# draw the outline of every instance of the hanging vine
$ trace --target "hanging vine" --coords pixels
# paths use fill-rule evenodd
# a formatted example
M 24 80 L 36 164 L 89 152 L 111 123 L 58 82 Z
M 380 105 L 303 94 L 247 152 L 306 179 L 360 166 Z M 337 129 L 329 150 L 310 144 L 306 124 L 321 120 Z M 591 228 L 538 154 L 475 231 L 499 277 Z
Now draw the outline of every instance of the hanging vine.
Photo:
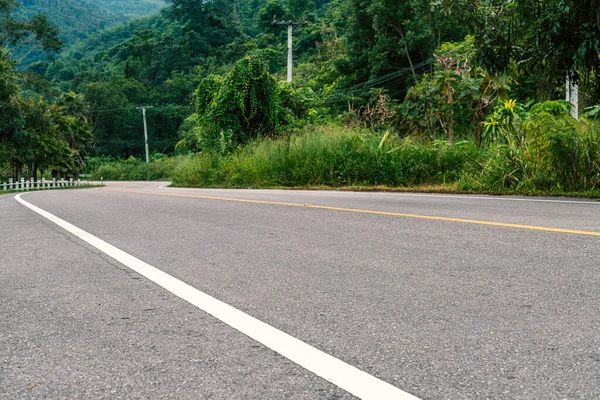
M 232 70 L 225 78 L 211 100 L 209 93 L 197 93 L 198 97 L 197 109 L 199 114 L 202 135 L 201 140 L 204 148 L 223 148 L 224 139 L 232 145 L 244 144 L 251 140 L 260 136 L 272 136 L 276 134 L 281 126 L 282 114 L 279 98 L 279 89 L 273 77 L 269 74 L 263 61 L 257 57 L 250 56 L 238 61 Z M 200 87 L 208 89 L 218 81 L 213 77 L 208 77 L 212 81 L 201 83 Z

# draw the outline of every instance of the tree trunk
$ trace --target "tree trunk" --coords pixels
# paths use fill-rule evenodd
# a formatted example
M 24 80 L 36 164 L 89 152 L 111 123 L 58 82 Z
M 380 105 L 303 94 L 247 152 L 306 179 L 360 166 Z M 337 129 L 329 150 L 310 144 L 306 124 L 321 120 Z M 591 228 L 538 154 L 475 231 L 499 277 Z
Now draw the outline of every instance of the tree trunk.
M 400 35 L 402 40 L 404 41 L 404 45 L 405 51 L 410 67 L 413 77 L 416 82 L 416 71 L 415 71 L 411 56 L 410 55 L 408 45 L 406 42 L 405 37 L 403 33 L 402 28 L 399 26 L 394 25 L 394 26 Z

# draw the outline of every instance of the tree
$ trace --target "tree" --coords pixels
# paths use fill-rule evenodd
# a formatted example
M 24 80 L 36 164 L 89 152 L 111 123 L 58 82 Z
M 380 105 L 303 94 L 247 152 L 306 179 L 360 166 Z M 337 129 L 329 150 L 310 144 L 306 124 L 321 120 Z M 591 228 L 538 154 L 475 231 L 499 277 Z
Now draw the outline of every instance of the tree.
M 340 72 L 349 77 L 349 84 L 363 83 L 384 76 L 390 76 L 381 84 L 393 96 L 402 97 L 406 90 L 424 70 L 431 61 L 433 50 L 443 42 L 462 40 L 467 32 L 466 25 L 456 23 L 456 17 L 448 12 L 442 2 L 417 0 L 374 0 L 370 2 L 355 0 L 346 0 L 346 6 L 349 14 L 346 38 L 348 45 L 348 53 L 346 58 L 338 63 Z M 403 71 L 407 71 L 413 78 L 408 80 Z
M 296 19 L 300 19 L 307 13 L 313 12 L 315 8 L 313 1 L 309 0 L 288 0 L 288 9 Z
M 20 111 L 16 105 L 15 100 L 19 89 L 18 84 L 18 76 L 14 69 L 14 62 L 10 60 L 10 54 L 8 50 L 0 47 L 0 164 L 10 161 L 15 136 L 21 126 Z
M 190 0 L 167 0 L 168 3 L 172 4 L 172 14 L 181 21 L 186 23 L 190 31 L 190 38 L 194 37 L 191 43 L 193 46 L 192 50 L 199 51 L 203 54 L 208 54 L 214 49 L 232 42 L 241 32 L 237 29 L 233 23 L 233 14 L 234 4 L 233 0 L 208 0 L 204 1 Z
M 279 99 L 279 90 L 274 79 L 268 72 L 264 63 L 258 57 L 246 57 L 235 64 L 233 69 L 224 79 L 213 98 L 205 97 L 199 98 L 198 107 L 201 138 L 205 148 L 222 148 L 246 143 L 252 139 L 262 136 L 270 136 L 276 134 L 282 122 L 282 114 Z M 200 84 L 206 88 L 215 87 L 219 80 L 212 77 L 206 83 Z M 210 101 L 207 106 L 206 101 Z
M 58 37 L 58 28 L 47 20 L 46 15 L 36 15 L 28 20 L 22 20 L 15 18 L 14 13 L 18 3 L 13 0 L 0 0 L 0 25 L 1 29 L 0 44 L 3 48 L 8 49 L 11 53 L 20 55 L 19 61 L 23 60 L 34 51 L 39 49 L 53 53 L 59 52 L 63 45 L 62 41 Z
M 596 0 L 525 0 L 514 2 L 507 0 L 473 1 L 471 8 L 474 17 L 476 44 L 479 51 L 479 63 L 492 72 L 514 69 L 523 77 L 520 83 L 525 89 L 522 97 L 535 95 L 539 98 L 546 99 L 554 96 L 557 88 L 563 88 L 566 75 L 576 80 L 581 79 L 585 83 L 595 81 L 595 97 L 600 99 L 600 79 L 591 79 L 600 69 L 600 61 L 598 54 L 600 47 L 600 3 Z
M 123 86 L 118 86 L 111 82 L 91 82 L 83 86 L 82 92 L 91 108 L 91 120 L 94 131 L 94 153 L 119 157 L 127 157 L 133 154 L 141 154 L 143 147 L 143 142 L 136 133 L 136 127 L 140 120 L 139 116 L 134 107 L 135 105 L 130 103 L 123 91 Z
M 84 96 L 70 91 L 70 92 L 61 94 L 56 103 L 56 120 L 63 137 L 66 141 L 71 151 L 71 158 L 73 159 L 75 170 L 78 170 L 84 166 L 84 161 L 87 154 L 87 147 L 92 143 L 93 139 L 91 123 L 89 119 L 90 110 L 89 105 L 85 100 Z
M 482 137 L 482 124 L 488 108 L 493 108 L 498 98 L 506 97 L 509 79 L 506 75 L 492 75 L 474 63 L 474 56 L 475 50 L 472 36 L 468 36 L 464 42 L 456 43 L 445 43 L 434 53 L 435 61 L 433 73 L 424 75 L 417 84 L 410 88 L 401 109 L 403 115 L 411 128 L 421 133 L 432 135 L 441 130 L 445 134 L 452 145 L 455 141 L 455 133 L 457 129 L 467 135 L 471 135 L 474 127 L 476 144 L 481 145 Z

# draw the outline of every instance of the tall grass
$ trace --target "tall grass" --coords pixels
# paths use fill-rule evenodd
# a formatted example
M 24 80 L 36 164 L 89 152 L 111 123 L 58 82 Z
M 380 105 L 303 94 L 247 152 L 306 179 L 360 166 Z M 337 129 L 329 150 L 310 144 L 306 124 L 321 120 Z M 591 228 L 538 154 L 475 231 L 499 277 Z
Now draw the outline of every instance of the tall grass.
M 569 117 L 562 102 L 546 102 L 535 105 L 522 120 L 512 124 L 503 133 L 504 143 L 490 146 L 490 158 L 483 162 L 478 170 L 472 170 L 463 176 L 458 185 L 458 189 L 470 191 L 495 191 L 502 192 L 511 191 L 530 194 L 539 193 L 550 193 L 591 192 L 600 190 L 600 130 L 596 124 L 585 120 L 578 121 Z
M 170 180 L 174 173 L 175 168 L 186 156 L 180 156 L 178 157 L 165 157 L 152 159 L 150 163 L 146 164 L 145 160 L 139 160 L 132 157 L 125 160 L 105 160 L 92 166 L 91 174 L 91 178 L 97 180 L 103 179 L 106 180 L 130 180 L 134 181 L 149 180 Z
M 466 168 L 481 161 L 484 151 L 478 149 L 471 143 L 463 142 L 452 147 L 447 142 L 439 141 L 428 144 L 420 144 L 407 139 L 402 140 L 395 138 L 377 136 L 370 133 L 360 133 L 333 126 L 313 128 L 302 134 L 293 135 L 279 140 L 259 140 L 228 155 L 200 154 L 183 161 L 176 169 L 173 178 L 174 186 L 208 187 L 288 187 L 321 186 L 339 187 L 344 186 L 409 186 L 427 183 L 445 183 L 457 181 Z
M 562 115 L 536 111 L 515 128 L 509 128 L 501 141 L 479 149 L 473 142 L 460 142 L 451 147 L 447 141 L 420 142 L 415 139 L 372 134 L 333 126 L 312 127 L 302 132 L 278 139 L 259 139 L 230 153 L 205 152 L 193 155 L 156 159 L 149 164 L 135 159 L 103 162 L 93 174 L 93 178 L 109 180 L 172 180 L 175 186 L 240 188 L 297 187 L 371 187 L 375 186 L 402 187 L 449 184 L 447 189 L 468 192 L 539 194 L 568 194 L 577 192 L 592 196 L 600 196 L 600 131 L 595 124 L 566 118 Z

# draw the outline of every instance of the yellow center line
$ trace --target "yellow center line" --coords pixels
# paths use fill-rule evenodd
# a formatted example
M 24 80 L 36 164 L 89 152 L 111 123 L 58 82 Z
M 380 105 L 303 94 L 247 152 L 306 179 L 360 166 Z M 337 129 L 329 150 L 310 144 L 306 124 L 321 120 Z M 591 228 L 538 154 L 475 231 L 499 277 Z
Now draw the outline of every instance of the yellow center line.
M 118 190 L 102 188 L 100 190 L 112 192 L 129 193 L 175 197 L 195 198 L 200 199 L 260 204 L 310 208 L 326 210 L 368 214 L 390 216 L 408 218 L 462 223 L 518 229 L 570 234 L 600 237 L 600 232 L 576 230 L 529 225 L 505 223 L 488 221 L 424 215 L 393 212 L 349 208 L 296 203 L 256 200 L 224 197 L 171 193 L 153 192 L 134 190 Z

